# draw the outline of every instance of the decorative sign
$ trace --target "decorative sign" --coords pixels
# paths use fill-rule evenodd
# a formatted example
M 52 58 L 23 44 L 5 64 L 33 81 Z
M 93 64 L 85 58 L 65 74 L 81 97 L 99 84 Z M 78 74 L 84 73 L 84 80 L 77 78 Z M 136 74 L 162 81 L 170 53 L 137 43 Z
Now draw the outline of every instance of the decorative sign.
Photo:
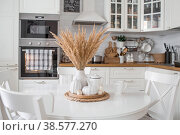
M 79 13 L 80 11 L 80 0 L 64 0 L 64 12 L 75 12 Z

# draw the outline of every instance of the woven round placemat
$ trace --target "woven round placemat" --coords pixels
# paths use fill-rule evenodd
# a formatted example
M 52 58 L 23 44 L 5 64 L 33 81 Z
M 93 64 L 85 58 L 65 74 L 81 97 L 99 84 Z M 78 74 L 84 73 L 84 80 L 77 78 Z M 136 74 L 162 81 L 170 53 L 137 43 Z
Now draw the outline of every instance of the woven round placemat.
M 73 94 L 69 92 L 67 92 L 64 94 L 67 99 L 72 101 L 81 102 L 97 102 L 109 99 L 110 95 L 106 92 L 105 92 L 101 95 L 95 94 L 97 95 L 89 95 L 91 96 L 83 95 L 79 95 Z

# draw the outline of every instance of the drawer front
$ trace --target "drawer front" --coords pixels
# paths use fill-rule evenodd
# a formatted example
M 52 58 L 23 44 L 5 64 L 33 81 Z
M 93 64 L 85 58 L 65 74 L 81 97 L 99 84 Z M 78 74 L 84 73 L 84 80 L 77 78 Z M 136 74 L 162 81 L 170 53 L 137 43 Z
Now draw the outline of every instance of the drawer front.
M 132 67 L 125 67 L 121 68 L 117 67 L 119 68 L 111 68 L 110 71 L 110 78 L 144 78 L 145 68 L 141 67 L 136 68 Z
M 68 74 L 74 75 L 76 70 L 75 67 L 58 67 L 58 74 L 61 75 L 70 75 Z
M 146 69 L 148 70 L 146 71 L 158 72 L 158 73 L 171 74 L 179 74 L 180 76 L 180 72 L 178 71 L 176 71 L 164 69 L 156 68 L 150 67 Z
M 110 81 L 110 85 L 114 85 L 117 81 L 125 81 L 123 82 L 127 83 L 127 90 L 136 91 L 144 91 L 145 89 L 145 80 L 143 79 L 111 79 Z
M 30 91 L 28 92 L 35 91 L 40 91 L 38 92 L 43 91 L 57 91 L 58 85 L 58 80 L 21 80 L 19 81 L 20 91 L 26 92 L 24 91 Z

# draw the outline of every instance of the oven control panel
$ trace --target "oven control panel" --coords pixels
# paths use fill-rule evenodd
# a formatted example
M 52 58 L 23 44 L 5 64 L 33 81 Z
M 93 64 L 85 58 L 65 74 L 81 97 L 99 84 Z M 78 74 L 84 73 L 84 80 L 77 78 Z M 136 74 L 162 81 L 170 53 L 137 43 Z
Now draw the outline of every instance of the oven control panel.
M 55 40 L 36 40 L 32 39 L 34 40 L 20 39 L 19 44 L 19 46 L 27 46 L 25 47 L 29 46 L 30 48 L 30 46 L 35 47 L 60 47 L 56 44 Z

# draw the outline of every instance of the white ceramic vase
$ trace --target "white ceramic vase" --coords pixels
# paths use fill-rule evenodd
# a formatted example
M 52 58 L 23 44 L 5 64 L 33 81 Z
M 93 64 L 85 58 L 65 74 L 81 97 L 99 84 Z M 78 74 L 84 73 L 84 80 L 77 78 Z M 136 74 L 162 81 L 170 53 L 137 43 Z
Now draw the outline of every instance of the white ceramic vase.
M 71 82 L 70 88 L 70 92 L 76 94 L 77 94 L 78 91 L 82 89 L 81 82 L 79 80 L 75 79 Z
M 85 74 L 84 70 L 76 70 L 76 72 L 73 78 L 73 82 L 74 80 L 78 80 L 79 81 L 81 85 L 81 89 L 79 90 L 82 90 L 82 88 L 88 85 L 87 80 L 87 78 Z

